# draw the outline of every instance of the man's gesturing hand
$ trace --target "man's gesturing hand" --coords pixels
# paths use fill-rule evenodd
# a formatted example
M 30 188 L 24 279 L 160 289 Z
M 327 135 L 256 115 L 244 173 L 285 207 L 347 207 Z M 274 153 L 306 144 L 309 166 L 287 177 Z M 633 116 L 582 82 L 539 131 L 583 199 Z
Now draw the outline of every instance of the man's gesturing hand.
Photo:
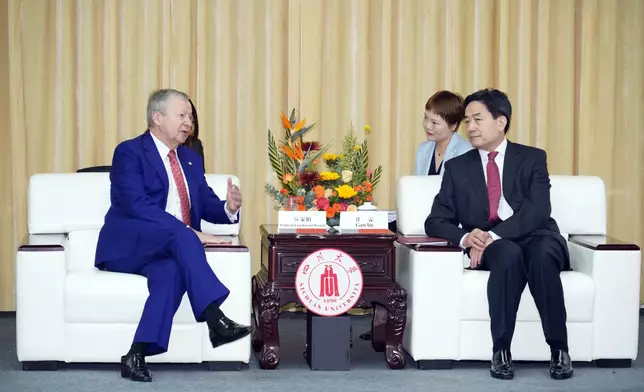
M 228 180 L 227 198 L 226 196 L 227 207 L 232 214 L 236 213 L 242 205 L 242 197 L 240 189 L 235 185 L 232 184 L 232 180 L 230 177 Z

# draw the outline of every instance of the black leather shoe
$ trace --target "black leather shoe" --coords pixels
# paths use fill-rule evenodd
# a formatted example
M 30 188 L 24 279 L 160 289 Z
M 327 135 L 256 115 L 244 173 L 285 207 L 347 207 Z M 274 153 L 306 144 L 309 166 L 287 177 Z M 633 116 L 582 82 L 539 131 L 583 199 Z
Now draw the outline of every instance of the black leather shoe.
M 148 368 L 144 358 L 140 353 L 134 353 L 121 357 L 121 377 L 125 378 L 129 378 L 133 381 L 148 382 L 152 382 L 152 373 Z
M 494 378 L 500 379 L 507 380 L 513 379 L 514 375 L 514 369 L 512 361 L 512 357 L 509 350 L 498 350 L 493 355 L 492 362 L 490 371 L 490 375 Z
M 573 373 L 573 367 L 572 369 L 571 359 L 568 353 L 562 350 L 555 350 L 551 355 L 550 368 L 549 370 L 551 378 L 558 380 L 568 379 L 572 377 Z
M 225 316 L 222 316 L 215 324 L 212 328 L 209 328 L 209 336 L 213 348 L 235 341 L 249 335 L 252 331 L 252 327 L 241 325 L 229 319 Z

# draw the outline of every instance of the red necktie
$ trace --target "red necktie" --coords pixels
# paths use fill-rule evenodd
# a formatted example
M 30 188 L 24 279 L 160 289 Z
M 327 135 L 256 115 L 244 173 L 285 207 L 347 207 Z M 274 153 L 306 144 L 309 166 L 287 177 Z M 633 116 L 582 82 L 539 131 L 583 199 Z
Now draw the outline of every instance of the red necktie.
M 182 220 L 186 225 L 190 226 L 190 207 L 188 195 L 182 172 L 176 157 L 176 152 L 171 149 L 168 155 L 170 161 L 170 165 L 173 176 L 175 182 L 177 187 L 180 200 Z
M 498 166 L 496 165 L 495 158 L 498 154 L 498 152 L 495 151 L 488 153 L 488 161 L 486 169 L 487 171 L 487 186 L 489 205 L 490 212 L 489 219 L 492 222 L 499 220 L 498 211 L 501 194 L 501 184 Z

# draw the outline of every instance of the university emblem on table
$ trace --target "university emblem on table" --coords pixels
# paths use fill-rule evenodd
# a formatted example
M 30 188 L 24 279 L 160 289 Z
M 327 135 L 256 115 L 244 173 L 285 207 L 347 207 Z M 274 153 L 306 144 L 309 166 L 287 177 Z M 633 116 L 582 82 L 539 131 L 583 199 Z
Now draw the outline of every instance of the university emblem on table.
M 347 253 L 337 249 L 325 248 L 309 254 L 298 267 L 295 278 L 295 286 L 299 300 L 308 310 L 320 316 L 337 316 L 344 313 L 353 307 L 359 301 L 363 288 L 363 277 L 361 269 L 357 262 Z

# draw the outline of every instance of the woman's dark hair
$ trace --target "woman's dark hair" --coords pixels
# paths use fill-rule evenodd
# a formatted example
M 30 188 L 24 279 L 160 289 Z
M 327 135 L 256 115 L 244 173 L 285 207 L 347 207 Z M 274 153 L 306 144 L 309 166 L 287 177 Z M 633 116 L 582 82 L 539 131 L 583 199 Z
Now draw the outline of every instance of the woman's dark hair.
M 197 112 L 195 107 L 192 101 L 189 98 L 189 102 L 191 106 L 192 110 L 192 111 L 193 133 L 190 135 L 184 144 L 185 146 L 190 147 L 193 143 L 194 140 L 198 139 L 199 135 L 199 124 Z
M 454 133 L 457 131 L 460 124 L 464 117 L 465 108 L 463 104 L 463 98 L 458 94 L 444 90 L 440 90 L 430 97 L 425 106 L 425 111 L 432 111 L 444 119 L 449 126 L 455 125 Z

